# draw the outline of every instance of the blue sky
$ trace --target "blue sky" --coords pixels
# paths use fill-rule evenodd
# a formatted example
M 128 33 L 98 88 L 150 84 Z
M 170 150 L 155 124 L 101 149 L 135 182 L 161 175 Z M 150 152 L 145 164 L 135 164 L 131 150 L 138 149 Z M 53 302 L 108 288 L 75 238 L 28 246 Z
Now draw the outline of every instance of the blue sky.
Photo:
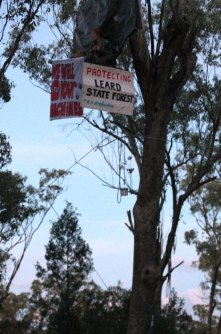
M 50 96 L 31 84 L 27 76 L 17 70 L 10 70 L 9 75 L 14 80 L 16 87 L 13 91 L 11 102 L 3 105 L 0 111 L 0 117 L 1 131 L 10 137 L 10 142 L 12 146 L 12 155 L 13 161 L 9 168 L 29 177 L 27 181 L 37 186 L 38 178 L 38 169 L 43 168 L 56 168 L 67 169 L 74 164 L 75 159 L 79 159 L 91 150 L 92 146 L 79 131 L 72 132 L 74 119 L 54 121 L 49 121 Z M 125 286 L 130 286 L 132 247 L 132 239 L 131 234 L 124 224 L 127 218 L 126 211 L 132 207 L 133 200 L 130 196 L 122 198 L 121 204 L 117 203 L 117 192 L 103 186 L 90 172 L 77 165 L 71 169 L 72 175 L 68 177 L 64 184 L 65 191 L 54 206 L 57 212 L 61 213 L 65 205 L 65 200 L 71 201 L 81 215 L 80 222 L 83 231 L 83 235 L 92 248 L 96 269 L 103 278 L 107 285 L 114 284 L 120 279 Z M 29 272 L 33 273 L 32 265 L 44 257 L 44 246 L 47 242 L 50 220 L 54 220 L 58 217 L 52 211 L 34 239 L 23 265 L 16 284 L 26 286 L 30 276 Z M 81 162 L 93 168 L 102 175 L 106 172 L 107 167 L 97 153 L 93 151 Z M 118 253 L 125 254 L 123 261 Z M 111 265 L 109 259 L 114 256 Z M 113 268 L 113 262 L 117 264 Z M 26 272 L 24 276 L 22 271 Z
M 10 137 L 13 161 L 10 167 L 13 171 L 17 171 L 27 176 L 30 183 L 36 185 L 38 181 L 38 169 L 43 168 L 58 168 L 67 169 L 74 164 L 75 159 L 79 159 L 91 150 L 91 144 L 85 137 L 84 132 L 72 131 L 75 119 L 49 121 L 50 96 L 32 84 L 27 76 L 17 69 L 10 69 L 8 75 L 15 83 L 16 87 L 13 91 L 11 102 L 2 106 L 0 112 L 0 130 Z M 67 178 L 63 195 L 56 202 L 55 209 L 60 214 L 65 205 L 65 200 L 69 200 L 81 215 L 80 220 L 83 236 L 92 249 L 95 268 L 107 286 L 114 285 L 120 280 L 124 287 L 130 288 L 132 275 L 133 240 L 131 234 L 124 224 L 127 220 L 126 210 L 132 209 L 135 200 L 133 196 L 122 197 L 121 203 L 117 203 L 117 191 L 106 187 L 88 171 L 77 165 L 72 170 L 73 174 Z M 192 260 L 197 260 L 193 249 L 183 244 L 183 234 L 186 228 L 192 228 L 193 220 L 185 212 L 183 220 L 190 222 L 188 227 L 181 220 L 177 242 L 177 249 L 173 259 L 174 266 L 184 260 L 184 264 L 177 269 L 172 277 L 172 284 L 181 296 L 187 297 L 188 309 L 190 310 L 191 302 L 199 302 L 200 291 L 199 287 L 202 277 L 197 269 L 191 267 Z M 20 270 L 13 284 L 13 290 L 18 292 L 27 291 L 35 275 L 34 265 L 37 261 L 42 262 L 44 258 L 44 247 L 47 243 L 51 220 L 56 220 L 56 214 L 52 211 L 34 237 Z M 108 168 L 98 153 L 93 151 L 81 162 L 103 175 L 109 176 Z M 170 220 L 166 208 L 163 213 L 163 218 L 165 222 L 165 234 Z M 95 271 L 93 278 L 102 286 L 102 282 Z

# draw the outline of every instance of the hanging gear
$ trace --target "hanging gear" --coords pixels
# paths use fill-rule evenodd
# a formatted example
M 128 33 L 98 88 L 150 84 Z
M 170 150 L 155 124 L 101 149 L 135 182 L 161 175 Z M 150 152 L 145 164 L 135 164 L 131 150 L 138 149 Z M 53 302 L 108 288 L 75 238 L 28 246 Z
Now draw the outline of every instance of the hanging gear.
M 80 6 L 77 17 L 75 33 L 74 34 L 74 48 L 75 52 L 80 49 L 88 49 L 92 41 L 91 38 L 91 33 L 93 29 L 99 27 L 103 33 L 103 37 L 110 41 L 112 50 L 116 58 L 120 53 L 122 48 L 126 40 L 131 34 L 139 29 L 142 29 L 142 23 L 140 13 L 139 3 L 138 0 L 120 0 L 122 1 L 114 0 L 87 0 Z

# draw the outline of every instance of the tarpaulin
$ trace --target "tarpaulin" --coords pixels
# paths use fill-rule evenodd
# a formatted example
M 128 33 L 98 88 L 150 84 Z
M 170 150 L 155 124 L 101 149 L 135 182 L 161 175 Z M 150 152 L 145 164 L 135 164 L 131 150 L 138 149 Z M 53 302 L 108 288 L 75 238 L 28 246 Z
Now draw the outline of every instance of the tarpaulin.
M 91 41 L 91 33 L 94 28 L 101 28 L 104 37 L 109 40 L 115 53 L 119 54 L 127 38 L 134 32 L 139 29 L 142 29 L 142 24 L 140 15 L 139 0 L 88 0 L 83 2 L 78 12 L 75 32 L 74 37 L 74 48 L 75 50 L 83 48 L 87 49 Z

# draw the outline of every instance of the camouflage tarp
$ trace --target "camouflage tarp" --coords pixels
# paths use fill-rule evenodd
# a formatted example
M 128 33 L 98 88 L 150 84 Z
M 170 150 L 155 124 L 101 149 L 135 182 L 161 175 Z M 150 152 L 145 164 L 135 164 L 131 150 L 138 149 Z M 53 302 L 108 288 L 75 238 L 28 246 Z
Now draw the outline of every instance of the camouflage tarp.
M 91 41 L 91 31 L 95 28 L 101 28 L 104 37 L 110 41 L 113 49 L 116 53 L 119 53 L 124 44 L 126 39 L 134 32 L 142 27 L 139 4 L 138 0 L 88 0 L 83 2 L 77 16 L 76 28 L 74 36 L 74 48 L 75 50 L 83 48 L 87 48 Z

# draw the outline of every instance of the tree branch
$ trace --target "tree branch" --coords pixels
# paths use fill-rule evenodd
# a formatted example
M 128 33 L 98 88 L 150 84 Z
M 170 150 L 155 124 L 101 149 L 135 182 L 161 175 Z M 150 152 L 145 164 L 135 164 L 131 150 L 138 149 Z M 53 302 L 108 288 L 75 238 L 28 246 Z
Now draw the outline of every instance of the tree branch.
M 15 54 L 19 47 L 19 45 L 25 32 L 25 31 L 29 26 L 32 21 L 35 17 L 38 11 L 42 5 L 45 1 L 46 0 L 41 0 L 34 11 L 32 12 L 33 7 L 36 1 L 30 2 L 30 7 L 28 11 L 27 15 L 23 21 L 24 22 L 22 27 L 16 37 L 12 47 L 10 48 L 8 57 L 7 58 L 3 64 L 3 65 L 0 70 L 0 79 L 6 71 L 12 60 Z
M 141 90 L 142 97 L 146 105 L 148 105 L 148 98 L 149 94 L 148 89 L 148 82 L 151 82 L 150 77 L 151 76 L 150 69 L 150 61 L 151 63 L 149 52 L 147 46 L 144 32 L 138 32 L 130 37 L 129 41 L 130 43 L 130 47 L 134 66 L 138 80 L 139 85 Z
M 179 264 L 169 270 L 167 274 L 164 276 L 163 277 L 163 281 L 166 281 L 167 278 L 169 278 L 172 272 L 184 263 L 184 261 L 181 261 Z
M 151 49 L 151 58 L 153 62 L 154 59 L 154 37 L 153 28 L 152 11 L 151 4 L 150 0 L 146 0 L 148 7 L 148 21 L 150 33 Z
M 162 0 L 160 16 L 159 27 L 158 33 L 158 37 L 156 49 L 155 58 L 155 62 L 157 62 L 157 59 L 160 53 L 160 48 L 162 40 L 163 23 L 164 10 L 165 4 L 165 0 Z
M 134 224 L 132 220 L 131 211 L 129 210 L 128 209 L 127 214 L 129 223 L 130 224 L 126 223 L 125 224 L 132 233 L 134 234 Z

